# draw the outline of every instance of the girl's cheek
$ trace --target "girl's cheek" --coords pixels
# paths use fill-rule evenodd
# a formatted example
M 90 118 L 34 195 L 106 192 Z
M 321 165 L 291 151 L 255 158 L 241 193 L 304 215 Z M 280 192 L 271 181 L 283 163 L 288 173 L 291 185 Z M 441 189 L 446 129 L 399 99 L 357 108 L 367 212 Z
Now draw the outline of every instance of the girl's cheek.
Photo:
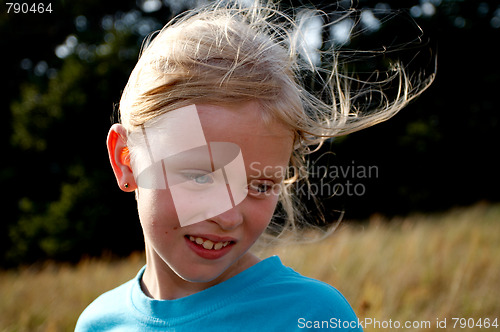
M 249 208 L 248 213 L 251 220 L 254 220 L 253 224 L 257 225 L 261 228 L 266 228 L 270 221 L 273 215 L 278 201 L 278 195 L 274 195 L 261 200 L 257 199 L 254 200 Z
M 177 214 L 170 195 L 166 190 L 148 190 L 142 192 L 139 199 L 139 207 L 140 219 L 144 222 L 143 226 L 156 228 L 166 226 L 172 228 L 178 226 Z
M 170 235 L 174 234 L 178 231 L 179 227 L 180 226 L 173 226 L 175 227 L 167 228 L 164 232 L 165 235 Z

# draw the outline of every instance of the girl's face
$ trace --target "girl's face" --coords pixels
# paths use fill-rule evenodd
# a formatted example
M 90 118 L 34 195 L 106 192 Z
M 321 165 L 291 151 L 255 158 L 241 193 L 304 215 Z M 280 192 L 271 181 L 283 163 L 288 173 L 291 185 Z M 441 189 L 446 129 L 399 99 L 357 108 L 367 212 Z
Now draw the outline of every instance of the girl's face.
M 241 149 L 248 183 L 248 193 L 241 203 L 218 215 L 196 223 L 181 227 L 170 189 L 146 189 L 139 187 L 137 195 L 139 214 L 145 237 L 148 266 L 146 271 L 153 268 L 160 281 L 165 278 L 178 282 L 216 283 L 227 279 L 254 264 L 256 258 L 247 252 L 268 225 L 275 209 L 278 198 L 277 186 L 282 182 L 283 170 L 287 167 L 292 152 L 293 134 L 286 126 L 275 123 L 266 125 L 263 121 L 259 104 L 253 101 L 239 106 L 226 106 L 196 105 L 206 142 L 227 142 L 235 144 Z M 211 179 L 197 175 L 192 179 L 198 185 L 202 185 Z M 178 137 L 170 137 L 168 141 L 175 141 Z

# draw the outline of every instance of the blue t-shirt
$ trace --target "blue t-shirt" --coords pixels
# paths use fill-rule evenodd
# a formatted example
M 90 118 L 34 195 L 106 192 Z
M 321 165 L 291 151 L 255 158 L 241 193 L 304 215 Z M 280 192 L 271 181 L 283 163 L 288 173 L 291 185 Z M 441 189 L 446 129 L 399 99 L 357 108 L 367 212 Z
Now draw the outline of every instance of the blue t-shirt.
M 339 328 L 344 331 L 363 331 L 358 326 L 356 316 L 351 307 L 341 293 L 331 286 L 320 281 L 302 276 L 290 268 L 284 266 L 276 255 L 258 263 L 228 280 L 197 293 L 174 300 L 155 300 L 146 296 L 141 289 L 140 282 L 145 268 L 141 269 L 136 278 L 102 295 L 86 308 L 77 322 L 76 331 L 174 331 L 283 331 L 328 330 Z

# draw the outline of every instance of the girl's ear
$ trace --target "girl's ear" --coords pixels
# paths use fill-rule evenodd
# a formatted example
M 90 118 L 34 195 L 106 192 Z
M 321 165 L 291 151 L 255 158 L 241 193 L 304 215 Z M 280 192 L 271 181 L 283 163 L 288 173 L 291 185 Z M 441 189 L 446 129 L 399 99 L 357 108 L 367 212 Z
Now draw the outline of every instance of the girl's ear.
M 107 147 L 111 165 L 118 183 L 120 189 L 126 192 L 131 192 L 138 188 L 137 187 L 130 164 L 129 150 L 126 144 L 126 140 L 127 134 L 125 128 L 120 124 L 114 124 L 110 129 L 107 139 Z

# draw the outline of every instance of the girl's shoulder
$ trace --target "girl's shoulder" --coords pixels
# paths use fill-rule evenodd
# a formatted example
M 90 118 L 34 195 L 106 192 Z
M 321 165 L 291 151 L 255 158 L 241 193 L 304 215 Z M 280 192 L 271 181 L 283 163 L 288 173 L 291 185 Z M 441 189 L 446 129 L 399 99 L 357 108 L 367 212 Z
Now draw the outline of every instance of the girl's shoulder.
M 337 310 L 342 307 L 346 307 L 352 311 L 351 307 L 343 295 L 333 286 L 321 281 L 308 277 L 302 275 L 291 268 L 283 265 L 277 255 L 266 259 L 272 262 L 274 272 L 269 275 L 261 285 L 261 292 L 273 297 L 281 298 L 285 301 L 289 301 L 291 305 L 296 302 L 299 305 L 305 307 L 311 306 L 317 308 L 319 303 L 326 309 L 331 309 L 333 308 Z
M 276 308 L 280 316 L 273 316 L 272 320 L 276 327 L 286 327 L 286 330 L 297 330 L 318 324 L 327 329 L 337 327 L 341 324 L 348 327 L 346 330 L 359 331 L 358 320 L 351 306 L 342 294 L 334 287 L 321 281 L 304 276 L 290 268 L 283 265 L 277 256 L 273 256 L 257 264 L 254 269 L 261 274 L 259 279 L 255 279 L 255 284 L 249 287 L 244 302 L 253 304 L 253 311 L 257 314 L 253 317 L 265 316 L 265 312 L 269 312 L 270 308 Z

